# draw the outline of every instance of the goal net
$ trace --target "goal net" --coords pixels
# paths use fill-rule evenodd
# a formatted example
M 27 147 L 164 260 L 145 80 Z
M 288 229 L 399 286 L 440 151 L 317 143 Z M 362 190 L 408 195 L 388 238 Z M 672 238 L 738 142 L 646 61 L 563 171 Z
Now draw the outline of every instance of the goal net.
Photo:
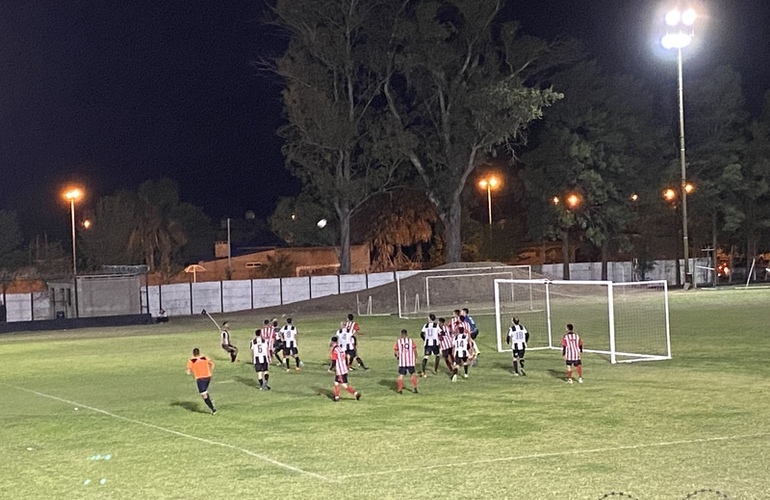
M 532 276 L 531 265 L 519 265 L 517 266 L 497 266 L 425 270 L 397 275 L 398 311 L 399 317 L 404 318 L 421 317 L 430 312 L 450 311 L 466 307 L 476 314 L 494 313 L 495 309 L 494 294 L 495 280 L 501 279 L 514 280 L 530 280 Z
M 667 281 L 653 281 L 629 283 L 615 283 L 608 281 L 581 281 L 497 279 L 494 284 L 497 343 L 498 351 L 505 351 L 505 340 L 512 316 L 517 316 L 530 333 L 529 349 L 560 349 L 561 337 L 567 323 L 572 323 L 583 341 L 584 351 L 608 355 L 611 363 L 671 359 Z

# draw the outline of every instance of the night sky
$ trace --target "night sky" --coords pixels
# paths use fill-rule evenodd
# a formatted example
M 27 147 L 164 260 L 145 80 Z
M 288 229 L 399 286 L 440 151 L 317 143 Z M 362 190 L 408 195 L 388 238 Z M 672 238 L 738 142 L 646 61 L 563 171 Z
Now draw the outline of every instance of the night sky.
M 82 183 L 89 192 L 88 205 L 120 188 L 135 189 L 142 180 L 167 176 L 179 182 L 181 199 L 202 207 L 211 218 L 240 217 L 249 209 L 264 217 L 271 213 L 279 196 L 295 194 L 299 185 L 285 172 L 276 130 L 281 123 L 280 83 L 254 66 L 256 60 L 280 54 L 285 42 L 277 31 L 263 25 L 265 0 L 181 1 L 28 0 L 3 0 L 0 9 L 0 208 L 18 210 L 27 237 L 44 232 L 66 240 L 69 208 L 59 200 L 59 189 L 70 180 Z M 675 88 L 675 63 L 659 54 L 653 28 L 659 3 L 645 0 L 513 0 L 505 14 L 520 21 L 526 33 L 549 38 L 564 34 L 580 37 L 605 70 L 628 72 L 645 79 L 666 98 Z M 685 79 L 705 73 L 718 64 L 730 63 L 742 74 L 749 111 L 758 114 L 764 91 L 770 87 L 770 2 L 763 0 L 715 1 L 704 2 L 710 12 L 699 44 L 685 60 Z

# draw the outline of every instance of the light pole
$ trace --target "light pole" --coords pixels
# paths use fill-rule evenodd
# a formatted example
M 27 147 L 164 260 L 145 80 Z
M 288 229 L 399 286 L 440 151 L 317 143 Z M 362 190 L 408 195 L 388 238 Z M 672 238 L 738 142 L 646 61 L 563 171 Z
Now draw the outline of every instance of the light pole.
M 682 49 L 690 44 L 694 35 L 693 28 L 697 15 L 691 7 L 682 11 L 677 8 L 668 12 L 665 17 L 667 30 L 661 41 L 663 48 L 677 50 L 678 74 L 679 127 L 680 145 L 680 158 L 681 180 L 680 186 L 682 210 L 682 230 L 684 266 L 684 275 L 685 289 L 691 281 L 689 266 L 689 248 L 687 202 L 687 188 L 684 113 L 683 88 L 683 76 Z
M 83 196 L 83 191 L 79 188 L 72 188 L 65 190 L 63 197 L 70 202 L 71 221 L 72 253 L 73 271 L 74 293 L 74 299 L 75 317 L 79 318 L 78 295 L 77 270 L 76 243 L 75 209 L 75 202 L 80 200 Z
M 491 191 L 498 188 L 500 184 L 500 180 L 494 176 L 489 176 L 491 177 L 481 179 L 479 182 L 479 186 L 487 191 L 488 209 L 488 213 L 489 225 L 492 226 L 492 216 L 491 195 Z

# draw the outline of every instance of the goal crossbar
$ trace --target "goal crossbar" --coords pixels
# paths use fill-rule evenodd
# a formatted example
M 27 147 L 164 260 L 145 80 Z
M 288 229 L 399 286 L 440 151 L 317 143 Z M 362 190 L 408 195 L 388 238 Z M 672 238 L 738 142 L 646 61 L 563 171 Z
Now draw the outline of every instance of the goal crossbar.
M 606 336 L 595 348 L 588 344 L 583 351 L 609 356 L 611 363 L 662 360 L 671 359 L 670 331 L 667 282 L 663 280 L 626 283 L 615 283 L 610 281 L 528 279 L 495 279 L 495 305 L 497 344 L 498 352 L 504 352 L 503 340 L 507 327 L 503 325 L 502 316 L 509 313 L 519 316 L 525 321 L 537 322 L 537 326 L 529 331 L 538 330 L 540 335 L 533 344 L 528 346 L 530 350 L 562 348 L 554 339 L 554 315 L 573 323 L 572 314 L 593 317 L 604 316 L 596 321 L 592 328 L 603 331 Z M 529 289 L 529 304 L 516 300 L 515 288 L 525 286 Z

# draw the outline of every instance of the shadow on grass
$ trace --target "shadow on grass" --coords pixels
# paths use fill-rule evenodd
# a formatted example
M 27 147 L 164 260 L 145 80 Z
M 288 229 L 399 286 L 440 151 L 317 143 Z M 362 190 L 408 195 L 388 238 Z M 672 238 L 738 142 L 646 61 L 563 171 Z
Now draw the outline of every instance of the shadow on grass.
M 565 380 L 566 376 L 565 372 L 561 370 L 548 369 L 548 373 L 551 377 L 562 380 Z
M 385 387 L 392 391 L 397 393 L 398 392 L 396 380 L 390 379 L 381 379 L 378 383 L 378 385 Z
M 208 413 L 208 412 L 200 408 L 200 404 L 188 401 L 175 401 L 171 403 L 170 402 L 170 406 L 175 407 L 179 407 L 191 412 L 196 413 Z
M 319 387 L 314 387 L 314 392 L 315 392 L 319 395 L 324 396 L 331 400 L 335 399 L 334 398 L 334 395 L 333 390 L 328 389 Z
M 234 381 L 236 381 L 247 386 L 254 388 L 259 388 L 259 386 L 256 380 L 257 379 L 238 376 L 237 376 L 233 378 L 236 380 Z

